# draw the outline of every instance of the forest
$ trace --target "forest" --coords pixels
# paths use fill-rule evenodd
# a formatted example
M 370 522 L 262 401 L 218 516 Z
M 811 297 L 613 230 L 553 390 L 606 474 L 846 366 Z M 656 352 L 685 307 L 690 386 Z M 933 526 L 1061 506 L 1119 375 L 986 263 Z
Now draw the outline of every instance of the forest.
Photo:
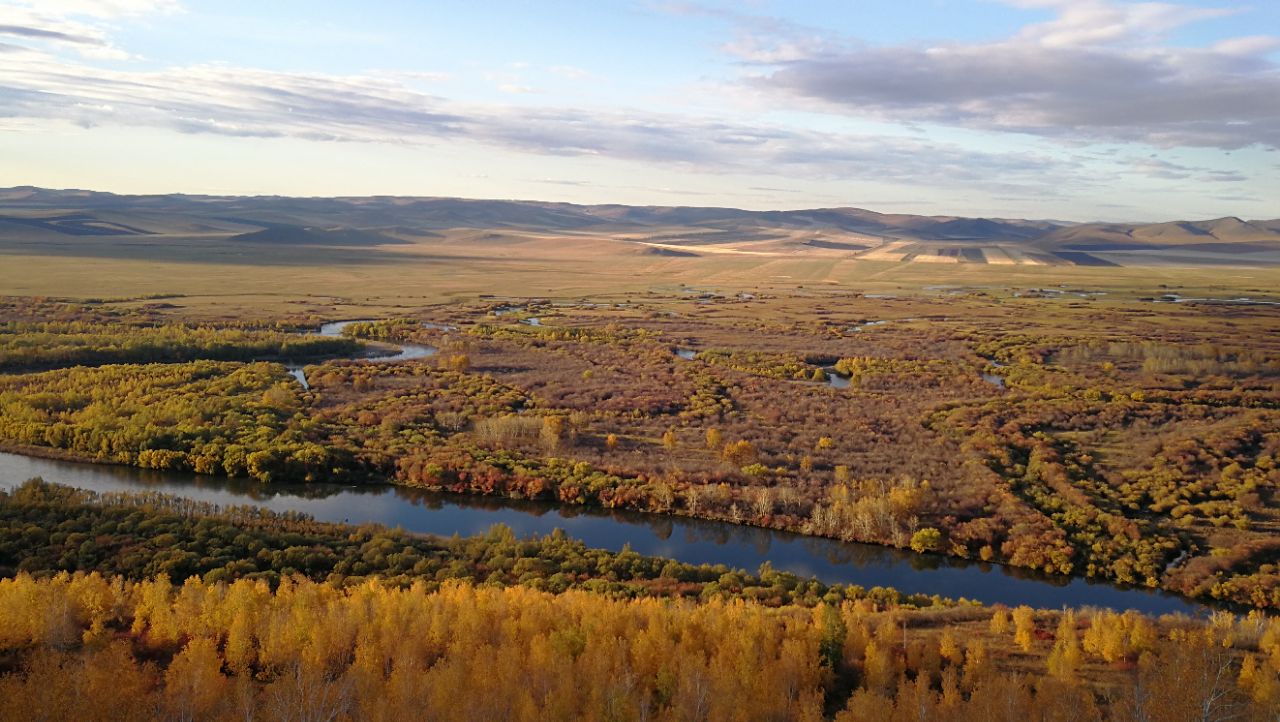
M 520 585 L 556 593 L 577 588 L 617 598 L 655 597 L 750 600 L 767 606 L 837 604 L 847 600 L 868 600 L 883 605 L 926 608 L 955 605 L 937 596 L 903 595 L 893 589 L 832 585 L 763 567 L 758 574 L 719 565 L 692 565 L 667 559 L 589 548 L 558 530 L 544 537 L 519 538 L 501 524 L 482 536 L 445 538 L 421 536 L 379 526 L 322 523 L 297 513 L 277 513 L 254 506 L 224 508 L 169 495 L 139 492 L 99 494 L 33 479 L 9 492 L 0 490 L 0 578 L 22 573 L 44 577 L 61 572 L 94 572 L 136 580 L 163 576 L 178 584 L 194 578 L 213 583 L 243 579 L 278 586 L 282 580 L 301 577 L 342 586 L 357 585 L 371 577 L 396 586 L 422 585 L 430 590 L 449 580 L 496 586 Z
M 305 389 L 274 361 L 206 358 L 155 364 L 145 351 L 85 366 L 53 361 L 0 376 L 0 440 L 7 448 L 151 468 L 253 478 L 263 483 L 335 480 L 369 484 L 384 480 L 431 489 L 709 518 L 1152 587 L 1241 608 L 1280 608 L 1280 541 L 1274 491 L 1280 479 L 1280 344 L 1273 307 L 1200 303 L 1156 306 L 1142 299 L 977 290 L 941 296 L 790 295 L 636 294 L 609 302 L 550 300 L 454 302 L 347 326 L 345 342 L 415 343 L 439 350 L 433 357 L 377 364 L 334 351 L 307 366 Z M 183 327 L 199 338 L 220 333 L 272 336 L 316 327 L 322 318 L 275 312 L 257 320 L 190 318 L 178 303 L 97 303 L 11 298 L 12 348 L 31 333 L 46 347 L 131 348 L 126 340 L 154 329 Z
M 198 360 L 252 361 L 265 358 L 299 360 L 355 354 L 362 346 L 352 338 L 300 335 L 293 329 L 269 328 L 241 328 L 166 321 L 156 322 L 139 321 L 128 314 L 99 313 L 91 317 L 48 320 L 49 303 L 15 303 L 7 298 L 0 300 L 0 371 L 11 371 L 124 363 L 169 363 Z
M 773 607 L 743 600 L 620 598 L 572 588 L 559 593 L 462 581 L 402 586 L 373 578 L 345 585 L 284 576 L 274 587 L 264 579 L 208 582 L 194 576 L 179 585 L 165 576 L 139 581 L 93 573 L 23 574 L 0 580 L 0 718 L 46 720 L 387 720 L 414 719 L 466 720 L 904 720 L 1101 720 L 1167 722 L 1274 719 L 1280 711 L 1280 624 L 1261 616 L 1150 620 L 1134 614 L 1049 612 L 1026 608 L 912 610 L 863 600 Z
M 899 595 L 891 590 L 833 587 L 764 569 L 758 574 L 590 549 L 561 535 L 518 540 L 505 528 L 475 538 L 420 538 L 380 527 L 337 525 L 250 507 L 224 508 L 153 493 L 98 494 L 33 480 L 0 495 L 0 719 L 205 720 L 530 719 L 707 720 L 1267 720 L 1280 713 L 1280 621 L 1260 615 L 1149 618 L 1133 613 L 987 608 Z

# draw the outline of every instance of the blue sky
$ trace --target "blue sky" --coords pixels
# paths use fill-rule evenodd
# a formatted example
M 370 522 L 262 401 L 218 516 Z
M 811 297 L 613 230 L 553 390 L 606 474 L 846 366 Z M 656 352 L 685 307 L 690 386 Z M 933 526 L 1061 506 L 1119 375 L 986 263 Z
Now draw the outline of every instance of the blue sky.
M 0 183 L 135 192 L 320 195 L 398 194 L 774 208 L 852 205 L 886 211 L 1091 220 L 1280 216 L 1280 3 L 1130 2 L 1119 0 L 861 0 L 793 2 L 392 2 L 140 0 L 0 0 Z

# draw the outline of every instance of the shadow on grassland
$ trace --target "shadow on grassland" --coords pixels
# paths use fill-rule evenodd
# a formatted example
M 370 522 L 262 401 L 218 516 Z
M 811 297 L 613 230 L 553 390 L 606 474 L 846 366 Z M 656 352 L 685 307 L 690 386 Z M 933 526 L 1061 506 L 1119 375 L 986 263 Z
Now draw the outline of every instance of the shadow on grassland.
M 228 239 L 204 239 L 127 236 L 41 240 L 6 238 L 0 235 L 0 255 L 102 259 L 147 262 L 187 263 L 199 265 L 292 266 L 369 265 L 483 261 L 484 257 L 452 254 L 414 253 L 380 247 L 350 247 L 327 245 L 278 245 L 238 242 Z

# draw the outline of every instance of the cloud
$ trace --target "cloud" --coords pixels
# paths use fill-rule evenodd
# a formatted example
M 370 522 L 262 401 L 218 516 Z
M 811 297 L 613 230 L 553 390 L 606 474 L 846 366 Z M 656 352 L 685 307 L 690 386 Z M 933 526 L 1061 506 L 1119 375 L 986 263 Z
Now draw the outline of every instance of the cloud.
M 574 80 L 579 80 L 589 77 L 591 73 L 584 69 L 574 66 L 562 65 L 548 67 L 548 72 L 555 75 Z
M 15 38 L 27 48 L 69 46 L 75 49 L 80 55 L 101 59 L 128 59 L 130 55 L 111 44 L 108 39 L 106 27 L 110 19 L 122 15 L 131 15 L 176 8 L 176 3 L 111 1 L 78 3 L 53 0 L 49 2 L 33 3 L 24 2 L 6 3 L 0 0 L 0 8 L 4 22 L 0 26 L 0 35 Z
M 1102 187 L 1099 166 L 1176 182 L 1243 180 L 1233 172 L 1111 157 L 1104 161 L 931 140 L 928 130 L 908 136 L 821 130 L 794 124 L 773 124 L 747 115 L 663 113 L 642 109 L 463 103 L 432 94 L 430 85 L 448 77 L 439 74 L 393 71 L 345 75 L 275 71 L 221 64 L 166 66 L 125 63 L 103 67 L 74 58 L 88 48 L 110 52 L 110 17 L 176 9 L 176 3 L 118 0 L 99 15 L 85 14 L 76 3 L 55 0 L 56 17 L 28 12 L 0 44 L 0 130 L 60 120 L 84 127 L 128 126 L 216 136 L 426 145 L 467 143 L 537 155 L 638 162 L 682 172 L 757 176 L 751 182 L 856 180 L 951 189 L 1042 201 Z M 1212 142 L 1235 148 L 1262 131 L 1275 133 L 1275 95 L 1257 95 L 1257 75 L 1275 71 L 1259 53 L 1268 44 L 1255 38 L 1198 50 L 1118 49 L 1097 38 L 1074 44 L 1043 40 L 1067 31 L 1050 23 L 999 44 L 872 48 L 783 21 L 724 13 L 741 28 L 732 45 L 757 87 L 842 113 L 888 118 L 903 123 L 929 121 L 1000 130 L 1019 130 L 1071 140 L 1128 137 L 1171 144 Z M 1184 106 L 1181 95 L 1141 97 L 1133 88 L 1165 84 L 1164 74 L 1207 89 L 1195 106 Z M 513 93 L 527 88 L 510 65 L 484 76 Z M 539 72 L 579 77 L 577 69 L 540 68 Z
M 36 27 L 0 24 L 0 35 L 8 35 L 23 38 L 64 42 L 81 44 L 102 45 L 106 43 L 100 38 L 73 34 L 66 32 Z
M 1251 180 L 1247 174 L 1234 170 L 1223 170 L 1199 166 L 1192 166 L 1173 162 L 1153 156 L 1145 158 L 1135 159 L 1130 162 L 1126 170 L 1130 173 L 1140 175 L 1149 178 L 1170 181 L 1181 181 L 1194 180 L 1196 184 L 1215 183 L 1242 183 Z
M 1243 173 L 1232 171 L 1206 170 L 1199 180 L 1206 182 L 1216 182 L 1235 183 L 1248 181 L 1249 177 Z
M 464 141 L 539 155 L 597 157 L 664 165 L 694 172 L 793 175 L 821 179 L 867 178 L 904 183 L 923 177 L 940 177 L 946 183 L 993 188 L 1030 187 L 1046 190 L 1084 182 L 1076 163 L 1032 154 L 979 151 L 922 139 L 833 133 L 712 118 L 626 109 L 611 110 L 464 104 L 415 90 L 394 74 L 340 76 L 278 72 L 221 65 L 203 65 L 155 70 L 105 69 L 31 52 L 11 60 L 0 53 L 0 117 L 64 120 L 86 127 L 110 125 L 163 128 L 180 132 L 263 138 L 290 137 L 310 140 L 423 144 Z
M 37 10 L 43 15 L 51 17 L 68 17 L 79 16 L 104 19 L 111 18 L 178 12 L 182 5 L 176 0 L 18 0 L 7 4 L 21 8 Z
M 845 41 L 829 31 L 807 26 L 784 19 L 706 5 L 695 2 L 673 2 L 654 6 L 661 12 L 677 16 L 701 16 L 728 22 L 737 30 L 735 38 L 722 46 L 723 51 L 753 63 L 778 63 L 810 57 L 843 47 Z
M 777 37 L 753 36 L 730 47 L 750 66 L 745 83 L 773 94 L 807 101 L 812 109 L 899 122 L 923 122 L 1087 141 L 1143 142 L 1162 147 L 1197 146 L 1230 149 L 1258 145 L 1280 148 L 1280 68 L 1265 55 L 1279 43 L 1269 36 L 1230 39 L 1208 48 L 1177 47 L 1160 43 L 1163 34 L 1177 27 L 1228 12 L 1155 3 L 1120 4 L 1096 0 L 1012 0 L 1015 6 L 1049 8 L 1058 14 L 1050 21 L 1027 26 L 1014 36 L 1000 42 L 874 47 L 851 41 L 798 44 L 794 32 Z
M 1027 26 L 1019 34 L 1018 38 L 1048 47 L 1072 47 L 1158 39 L 1176 28 L 1199 21 L 1233 14 L 1238 11 L 1230 9 L 1191 7 L 1166 3 L 1148 2 L 1118 4 L 1109 0 L 1009 0 L 1009 4 L 1019 7 L 1049 8 L 1058 11 L 1058 16 L 1052 20 Z
M 1248 56 L 1265 55 L 1280 48 L 1280 38 L 1261 35 L 1254 35 L 1227 39 L 1216 43 L 1212 49 L 1217 53 L 1229 56 Z
M 1194 169 L 1181 165 L 1154 158 L 1140 159 L 1132 164 L 1131 171 L 1148 177 L 1169 180 L 1179 180 L 1191 177 Z

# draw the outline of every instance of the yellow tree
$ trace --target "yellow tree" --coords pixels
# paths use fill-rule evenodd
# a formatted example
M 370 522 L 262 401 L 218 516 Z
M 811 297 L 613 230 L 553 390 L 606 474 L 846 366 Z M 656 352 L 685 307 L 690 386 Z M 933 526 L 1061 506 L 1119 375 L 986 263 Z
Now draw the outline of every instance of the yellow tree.
M 669 428 L 664 433 L 662 437 L 662 444 L 667 451 L 673 451 L 677 448 L 678 442 L 677 436 L 674 429 Z
M 958 642 L 951 628 L 947 628 L 943 632 L 939 640 L 939 655 L 953 665 L 958 665 L 964 662 L 964 655 Z
M 1048 672 L 1054 677 L 1063 681 L 1074 681 L 1082 661 L 1082 652 L 1079 639 L 1074 612 L 1068 610 L 1062 613 L 1056 633 L 1055 642 L 1047 661 Z
M 1000 635 L 1007 634 L 1010 626 L 1009 612 L 1001 606 L 994 609 L 990 622 L 990 630 L 993 634 Z
M 540 431 L 540 438 L 544 448 L 548 453 L 556 451 L 560 446 L 564 429 L 564 419 L 560 416 L 545 416 Z
M 715 428 L 708 428 L 705 433 L 705 444 L 708 449 L 713 450 L 717 450 L 721 447 L 723 442 L 721 432 Z
M 163 696 L 164 706 L 171 719 L 187 722 L 218 719 L 222 713 L 223 702 L 227 697 L 229 686 L 228 678 L 221 671 L 222 662 L 213 639 L 198 637 L 190 640 L 179 654 L 175 656 L 164 675 L 165 682 Z
M 745 466 L 754 462 L 757 457 L 757 451 L 754 445 L 750 442 L 746 440 L 739 440 L 725 445 L 722 456 L 726 462 L 738 467 Z
M 1014 609 L 1012 614 L 1015 630 L 1015 643 L 1025 652 L 1030 652 L 1034 643 L 1035 622 L 1034 612 L 1030 607 L 1023 605 Z

